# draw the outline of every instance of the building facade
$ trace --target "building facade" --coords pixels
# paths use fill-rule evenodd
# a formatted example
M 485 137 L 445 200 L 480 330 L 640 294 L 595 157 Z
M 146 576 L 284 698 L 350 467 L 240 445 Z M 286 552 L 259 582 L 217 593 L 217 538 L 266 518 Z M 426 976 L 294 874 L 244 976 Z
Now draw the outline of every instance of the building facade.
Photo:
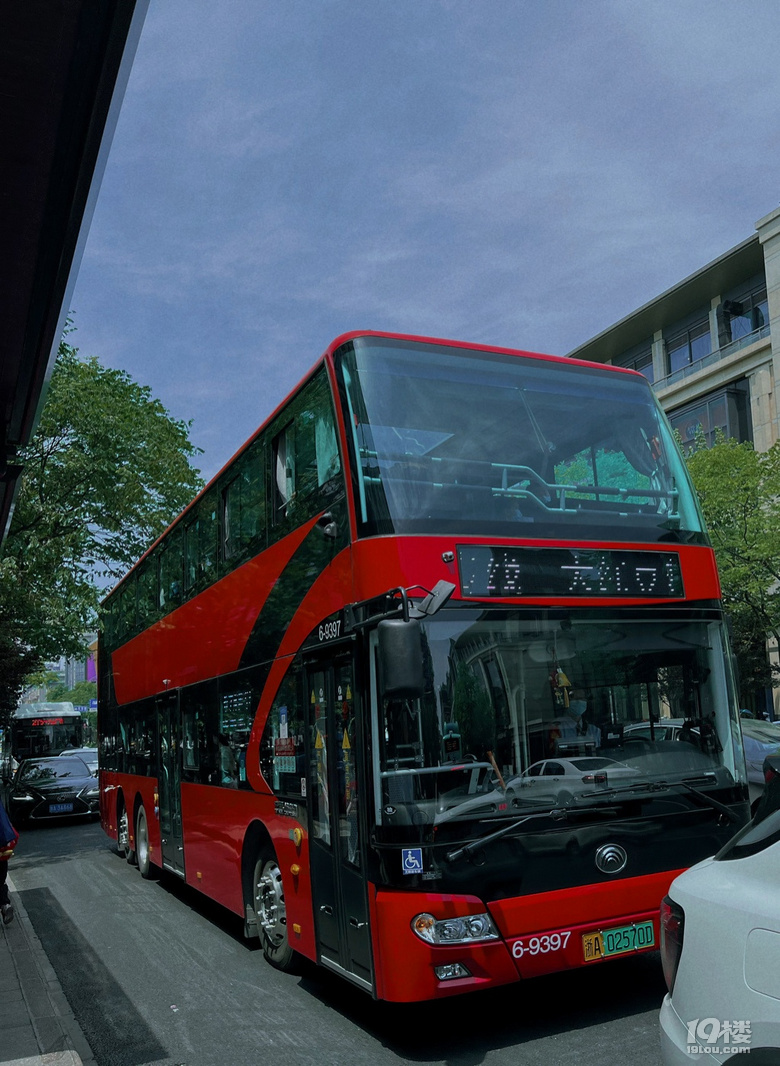
M 780 437 L 780 402 L 776 397 L 775 382 L 780 379 L 780 207 L 757 222 L 755 234 L 568 354 L 573 357 L 631 367 L 648 376 L 673 427 L 679 432 L 684 445 L 691 444 L 700 429 L 711 443 L 718 429 L 739 441 L 752 440 L 757 450 L 768 450 Z M 773 717 L 780 717 L 780 691 L 765 694 L 774 708 Z M 778 649 L 770 647 L 770 654 L 776 658 Z

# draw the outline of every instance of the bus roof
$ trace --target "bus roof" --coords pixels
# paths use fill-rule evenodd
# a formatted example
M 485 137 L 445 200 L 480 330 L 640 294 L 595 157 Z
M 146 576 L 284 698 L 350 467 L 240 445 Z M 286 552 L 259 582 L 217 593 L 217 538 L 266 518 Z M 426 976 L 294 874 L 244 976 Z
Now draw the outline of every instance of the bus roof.
M 22 704 L 17 708 L 14 716 L 18 719 L 69 715 L 78 716 L 80 712 L 76 711 L 72 702 L 64 701 L 62 702 L 34 702 Z

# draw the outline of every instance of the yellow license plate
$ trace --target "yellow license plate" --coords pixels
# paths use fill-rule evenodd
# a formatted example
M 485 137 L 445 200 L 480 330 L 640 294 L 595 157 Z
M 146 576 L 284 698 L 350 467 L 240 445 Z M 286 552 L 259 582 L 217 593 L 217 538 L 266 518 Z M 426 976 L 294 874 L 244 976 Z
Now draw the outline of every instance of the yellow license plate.
M 652 920 L 589 933 L 582 935 L 583 957 L 585 962 L 591 961 L 649 948 L 654 946 L 654 926 Z

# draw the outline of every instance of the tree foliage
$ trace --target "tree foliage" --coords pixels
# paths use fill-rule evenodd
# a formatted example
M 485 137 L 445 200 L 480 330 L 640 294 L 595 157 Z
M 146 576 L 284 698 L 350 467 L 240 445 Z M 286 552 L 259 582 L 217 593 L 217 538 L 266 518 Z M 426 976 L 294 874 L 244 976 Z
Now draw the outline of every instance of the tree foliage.
M 85 635 L 96 627 L 96 609 L 102 592 L 129 568 L 203 485 L 191 462 L 197 453 L 189 438 L 190 424 L 173 419 L 160 401 L 123 371 L 104 368 L 95 358 L 81 359 L 76 348 L 62 341 L 39 424 L 31 442 L 20 457 L 24 468 L 11 527 L 0 557 L 0 710 L 15 706 L 20 680 L 47 659 L 84 653 Z
M 97 699 L 97 686 L 95 682 L 83 680 L 75 683 L 69 690 L 64 683 L 59 681 L 46 692 L 46 700 L 56 702 L 70 702 L 77 706 L 89 706 L 90 701 Z
M 457 671 L 453 696 L 453 715 L 459 726 L 463 751 L 477 754 L 479 758 L 485 759 L 485 752 L 496 749 L 495 718 L 490 697 L 476 676 L 467 666 L 461 665 Z
M 750 442 L 740 443 L 721 435 L 709 449 L 700 440 L 687 462 L 704 514 L 718 563 L 724 604 L 731 615 L 743 686 L 755 688 L 777 683 L 766 658 L 765 645 L 767 634 L 780 640 L 780 441 L 764 452 L 757 452 Z

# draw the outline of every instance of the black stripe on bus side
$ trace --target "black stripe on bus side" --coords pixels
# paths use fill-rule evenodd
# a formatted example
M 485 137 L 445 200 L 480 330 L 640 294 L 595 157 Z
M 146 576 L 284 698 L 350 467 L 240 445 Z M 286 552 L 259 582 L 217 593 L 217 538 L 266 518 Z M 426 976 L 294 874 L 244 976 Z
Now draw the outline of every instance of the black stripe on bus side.
M 322 572 L 348 543 L 347 512 L 342 500 L 330 510 L 339 531 L 336 539 L 325 536 L 321 525 L 315 524 L 289 560 L 263 606 L 246 643 L 239 665 L 238 670 L 257 664 L 265 664 L 262 678 L 258 678 L 260 685 L 264 682 L 287 629 L 299 607 Z

